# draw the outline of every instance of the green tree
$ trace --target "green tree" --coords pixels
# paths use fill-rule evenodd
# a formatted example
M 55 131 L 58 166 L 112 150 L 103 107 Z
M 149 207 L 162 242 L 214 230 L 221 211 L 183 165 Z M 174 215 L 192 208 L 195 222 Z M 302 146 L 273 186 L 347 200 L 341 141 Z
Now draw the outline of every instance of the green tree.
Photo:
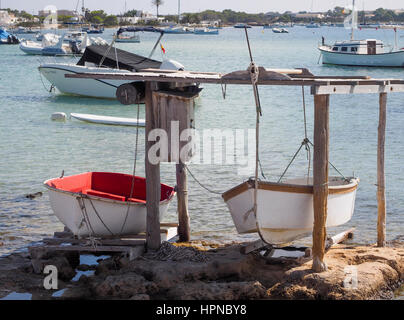
M 104 25 L 109 26 L 114 26 L 118 25 L 118 20 L 116 16 L 114 15 L 108 15 L 104 20 L 104 22 L 103 20 Z
M 159 6 L 163 5 L 164 3 L 164 1 L 162 0 L 152 0 L 152 3 L 155 7 L 156 5 L 157 13 L 157 17 L 159 17 Z

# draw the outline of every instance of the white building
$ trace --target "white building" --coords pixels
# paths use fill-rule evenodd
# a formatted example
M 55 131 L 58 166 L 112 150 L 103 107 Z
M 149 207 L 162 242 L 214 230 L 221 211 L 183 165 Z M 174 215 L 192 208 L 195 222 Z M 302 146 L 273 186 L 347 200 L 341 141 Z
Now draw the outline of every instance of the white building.
M 9 25 L 13 24 L 17 21 L 16 17 L 12 14 L 10 14 L 5 10 L 0 10 L 0 25 Z

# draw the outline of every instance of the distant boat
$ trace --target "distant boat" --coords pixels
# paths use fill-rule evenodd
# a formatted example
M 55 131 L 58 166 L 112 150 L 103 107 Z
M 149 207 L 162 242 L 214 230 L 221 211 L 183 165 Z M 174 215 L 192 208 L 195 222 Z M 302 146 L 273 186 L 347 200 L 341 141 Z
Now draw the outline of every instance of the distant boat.
M 272 28 L 269 24 L 265 24 L 263 27 L 263 29 L 271 29 Z
M 139 121 L 136 120 L 138 119 L 130 118 L 118 117 L 108 116 L 89 114 L 71 113 L 70 116 L 78 120 L 91 123 L 100 124 L 110 125 L 131 126 L 137 126 L 144 127 L 146 123 L 144 119 L 139 119 Z
M 318 23 L 311 22 L 311 23 L 306 25 L 306 28 L 320 28 L 320 24 Z
M 289 33 L 289 31 L 287 29 L 283 28 L 272 28 L 272 31 L 275 33 Z
M 83 37 L 81 41 L 73 40 L 76 36 L 76 34 L 70 38 L 71 34 L 67 33 L 61 37 L 57 35 L 48 33 L 50 34 L 45 34 L 41 43 L 34 41 L 27 40 L 20 43 L 20 49 L 27 54 L 38 55 L 50 56 L 73 55 L 82 54 L 89 43 L 90 45 L 90 39 L 87 38 L 87 33 L 83 33 Z M 63 42 L 67 39 L 71 39 L 68 44 Z
M 404 67 L 404 48 L 398 49 L 397 46 L 397 29 L 401 26 L 382 26 L 386 29 L 394 29 L 396 40 L 396 45 L 389 51 L 385 51 L 385 46 L 381 40 L 374 39 L 354 40 L 354 29 L 356 28 L 355 13 L 355 1 L 353 1 L 353 8 L 351 17 L 352 21 L 351 28 L 351 39 L 346 41 L 337 41 L 332 45 L 328 45 L 323 42 L 318 48 L 321 53 L 323 64 L 328 64 L 354 66 L 381 67 Z
M 251 28 L 251 26 L 247 24 L 243 23 L 238 23 L 233 26 L 235 28 Z
M 146 231 L 146 218 L 147 214 L 146 205 L 146 178 L 119 173 L 105 172 L 87 172 L 80 174 L 47 180 L 43 184 L 48 190 L 51 207 L 57 217 L 74 235 L 79 237 L 92 236 L 100 237 L 104 236 L 138 234 Z M 164 216 L 175 194 L 174 188 L 165 184 L 161 184 L 161 195 L 159 205 L 160 221 Z
M 178 27 L 170 27 L 162 29 L 166 34 L 193 34 L 194 32 L 194 28 L 185 27 L 181 26 L 176 26 Z
M 201 28 L 195 28 L 194 30 L 194 34 L 203 35 L 217 35 L 219 34 L 219 30 L 217 29 Z
M 140 39 L 139 35 L 135 32 L 132 36 L 126 35 L 128 29 L 122 27 L 120 28 L 119 28 L 116 35 L 115 42 L 122 43 L 140 43 Z
M 17 37 L 12 34 L 8 33 L 5 29 L 0 28 L 0 44 L 18 44 L 20 41 Z

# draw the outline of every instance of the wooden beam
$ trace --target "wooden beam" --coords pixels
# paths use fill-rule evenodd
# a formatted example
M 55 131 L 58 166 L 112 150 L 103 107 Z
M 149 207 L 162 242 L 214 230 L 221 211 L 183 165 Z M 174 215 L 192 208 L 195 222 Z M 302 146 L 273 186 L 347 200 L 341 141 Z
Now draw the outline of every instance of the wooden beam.
M 146 82 L 145 102 L 146 116 L 146 129 L 145 134 L 146 140 L 145 161 L 146 183 L 146 207 L 147 211 L 146 234 L 146 238 L 147 248 L 151 250 L 157 250 L 161 244 L 160 226 L 159 207 L 161 194 L 160 175 L 160 164 L 154 164 L 149 161 L 149 151 L 155 142 L 147 140 L 150 133 L 156 126 L 156 121 L 155 108 L 153 104 L 152 93 L 152 87 L 153 83 L 149 82 Z
M 178 214 L 178 221 L 179 223 L 178 228 L 179 242 L 186 242 L 190 241 L 190 219 L 188 211 L 188 199 L 187 178 L 185 165 L 180 161 L 180 163 L 176 164 L 176 172 L 177 192 Z
M 378 247 L 384 247 L 386 240 L 386 209 L 385 186 L 385 174 L 384 170 L 385 166 L 384 160 L 385 150 L 385 140 L 386 120 L 386 116 L 387 94 L 382 92 L 379 96 L 379 114 L 378 137 L 377 162 L 377 189 L 378 211 L 377 234 L 377 243 Z
M 351 239 L 353 236 L 353 232 L 357 229 L 354 227 L 331 237 L 326 240 L 326 251 L 337 244 L 341 243 L 348 239 Z
M 313 239 L 313 260 L 312 269 L 316 272 L 321 272 L 328 269 L 324 261 L 325 250 L 326 232 L 327 207 L 328 191 L 328 166 L 329 144 L 329 95 L 314 95 L 314 144 L 313 167 L 313 200 L 314 216 Z

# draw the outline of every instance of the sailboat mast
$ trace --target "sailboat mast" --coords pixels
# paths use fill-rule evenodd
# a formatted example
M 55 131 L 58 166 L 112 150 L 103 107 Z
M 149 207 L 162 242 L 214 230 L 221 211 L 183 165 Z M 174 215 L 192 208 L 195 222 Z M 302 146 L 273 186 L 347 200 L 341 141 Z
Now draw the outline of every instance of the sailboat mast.
M 354 35 L 355 19 L 355 0 L 353 0 L 352 11 L 351 16 L 352 14 L 351 29 L 351 40 L 354 40 Z
M 180 23 L 180 0 L 178 0 L 178 23 Z

